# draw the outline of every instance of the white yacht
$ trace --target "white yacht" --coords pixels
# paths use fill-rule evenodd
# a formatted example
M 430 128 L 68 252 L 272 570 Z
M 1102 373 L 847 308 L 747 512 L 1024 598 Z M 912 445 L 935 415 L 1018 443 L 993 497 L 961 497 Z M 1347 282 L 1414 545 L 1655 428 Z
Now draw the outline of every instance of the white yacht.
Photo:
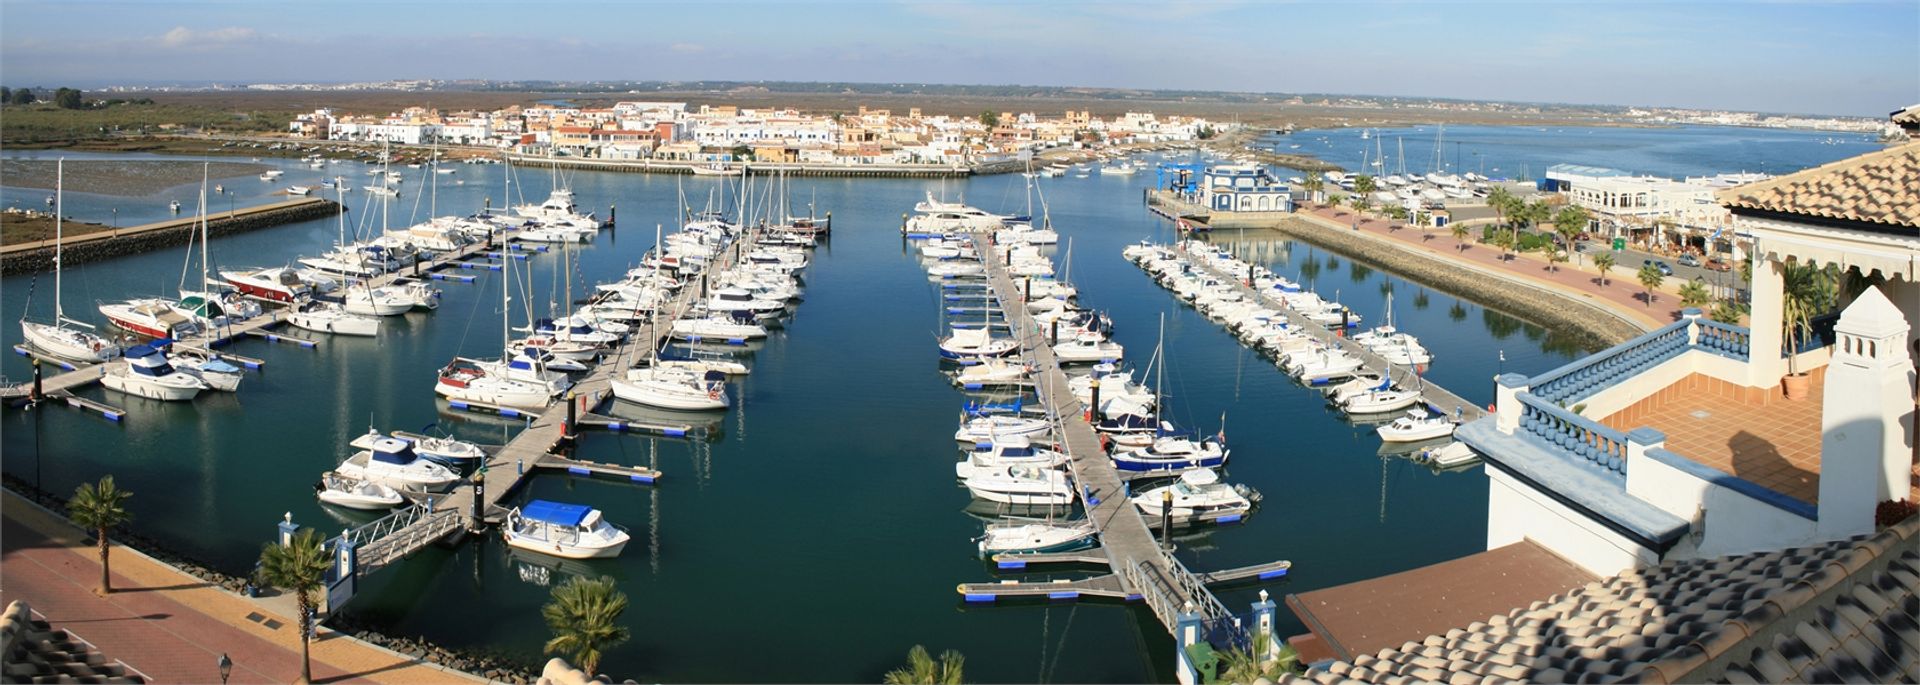
M 347 311 L 340 305 L 327 302 L 306 302 L 289 313 L 287 319 L 288 323 L 302 329 L 343 335 L 364 336 L 376 336 L 381 322 L 378 318 L 356 314 Z
M 977 357 L 997 357 L 1012 353 L 1018 349 L 1018 342 L 1009 338 L 994 338 L 987 328 L 955 328 L 951 335 L 939 343 L 940 356 L 951 359 L 959 359 Z
M 1455 427 L 1454 423 L 1445 417 L 1431 416 L 1423 409 L 1409 411 L 1407 415 L 1398 418 L 1391 423 L 1377 427 L 1376 432 L 1384 442 L 1414 442 L 1451 436 Z
M 724 383 L 726 375 L 717 371 L 704 373 L 667 366 L 650 366 L 629 370 L 624 378 L 610 379 L 610 385 L 614 396 L 620 399 L 648 406 L 682 410 L 707 410 L 726 409 L 730 404 Z
M 236 392 L 244 375 L 243 369 L 220 358 L 218 354 L 195 349 L 183 349 L 176 346 L 168 347 L 168 361 L 175 370 L 198 379 L 210 390 L 229 392 Z
M 1078 497 L 1068 475 L 1061 471 L 1037 465 L 1014 465 L 966 478 L 962 483 L 976 499 L 997 503 L 1016 505 L 1071 505 Z
M 469 402 L 525 410 L 537 410 L 545 408 L 551 397 L 548 387 L 542 384 L 512 379 L 500 374 L 487 371 L 474 360 L 457 357 L 439 372 L 434 392 L 454 402 Z
M 1108 363 L 1121 360 L 1124 356 L 1124 348 L 1120 344 L 1112 342 L 1097 334 L 1088 333 L 1077 336 L 1072 340 L 1055 345 L 1052 349 L 1057 360 L 1062 363 Z
M 517 507 L 510 511 L 501 532 L 505 541 L 511 547 L 567 559 L 608 558 L 618 556 L 630 540 L 629 534 L 606 521 L 601 511 L 582 505 L 566 504 L 542 500 L 533 500 L 523 507 Z
M 1064 465 L 1068 459 L 1065 454 L 1054 450 L 1034 447 L 1027 436 L 1002 435 L 995 436 L 986 448 L 978 448 L 967 453 L 966 458 L 955 464 L 956 477 L 963 480 L 978 476 L 990 476 L 1009 466 L 1026 465 L 1054 468 Z
M 976 445 L 987 444 L 996 438 L 1003 438 L 1013 436 L 1034 436 L 1046 433 L 1051 429 L 1051 424 L 1045 419 L 1004 414 L 986 414 L 972 417 L 961 424 L 955 435 L 956 441 Z
M 1089 547 L 1097 542 L 1097 532 L 1091 522 L 1084 520 L 1068 523 L 1057 523 L 1029 520 L 1009 520 L 989 524 L 981 537 L 976 540 L 980 555 L 985 559 L 1000 554 L 1017 554 L 1063 552 Z
M 1171 517 L 1173 523 L 1181 525 L 1202 521 L 1228 522 L 1241 519 L 1251 511 L 1255 496 L 1248 487 L 1223 484 L 1214 471 L 1203 469 L 1186 471 L 1172 484 L 1153 488 L 1134 495 L 1131 499 L 1142 515 L 1148 518 L 1153 525 L 1159 523 L 1168 493 L 1172 495 Z
M 109 389 L 151 399 L 166 401 L 184 401 L 192 399 L 207 387 L 199 379 L 175 370 L 160 351 L 148 345 L 136 345 L 126 351 L 126 365 L 110 369 L 101 377 L 101 383 Z
M 420 459 L 409 442 L 391 437 L 379 437 L 369 441 L 356 440 L 354 445 L 364 444 L 368 446 L 350 457 L 335 469 L 337 473 L 351 478 L 379 483 L 395 489 L 410 490 L 439 491 L 451 487 L 459 480 L 459 476 L 446 467 L 428 460 Z

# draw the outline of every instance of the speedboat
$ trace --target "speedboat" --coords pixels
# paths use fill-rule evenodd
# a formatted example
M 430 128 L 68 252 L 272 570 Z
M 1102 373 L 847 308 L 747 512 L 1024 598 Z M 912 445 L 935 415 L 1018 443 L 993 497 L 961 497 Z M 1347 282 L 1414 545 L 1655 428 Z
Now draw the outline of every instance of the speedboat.
M 1250 512 L 1258 495 L 1244 485 L 1228 485 L 1221 482 L 1214 470 L 1198 469 L 1184 472 L 1176 482 L 1147 490 L 1133 496 L 1131 500 L 1150 525 L 1159 524 L 1166 498 L 1171 494 L 1171 517 L 1173 523 L 1182 525 L 1202 521 L 1225 523 L 1238 521 Z
M 146 398 L 165 401 L 186 401 L 192 399 L 207 387 L 199 379 L 174 369 L 166 358 L 160 351 L 149 345 L 137 345 L 126 350 L 126 365 L 110 369 L 101 377 L 101 383 L 110 389 Z
M 1077 495 L 1067 474 L 1061 471 L 1037 465 L 1013 465 L 969 477 L 962 482 L 975 498 L 996 503 L 1019 505 L 1070 505 L 1076 500 Z
M 1414 410 L 1388 424 L 1377 427 L 1376 432 L 1384 442 L 1414 442 L 1443 437 L 1451 436 L 1455 428 L 1454 423 L 1443 416 L 1429 416 L 1425 410 Z
M 606 521 L 600 511 L 587 506 L 539 500 L 533 500 L 523 507 L 517 507 L 509 512 L 502 533 L 505 542 L 511 547 L 567 559 L 606 558 L 618 556 L 630 539 L 629 534 Z
M 1124 348 L 1120 344 L 1109 341 L 1103 336 L 1093 333 L 1077 335 L 1073 340 L 1053 346 L 1053 351 L 1057 360 L 1062 363 L 1107 363 L 1121 360 L 1124 355 Z
M 302 329 L 343 335 L 373 336 L 378 333 L 380 322 L 378 318 L 348 312 L 340 305 L 327 302 L 308 302 L 288 314 L 287 323 Z
M 347 477 L 379 483 L 396 489 L 438 491 L 448 488 L 459 480 L 459 476 L 446 467 L 432 461 L 420 459 L 410 442 L 396 438 L 383 436 L 369 440 L 355 440 L 355 446 L 366 445 L 364 449 L 351 456 L 336 468 L 336 472 Z
M 199 332 L 199 325 L 189 317 L 176 310 L 172 302 L 157 298 L 129 300 L 125 302 L 99 305 L 96 309 L 114 325 L 131 332 L 147 337 L 178 339 L 191 337 Z
M 376 510 L 389 509 L 404 502 L 403 496 L 394 488 L 367 480 L 346 476 L 336 472 L 323 473 L 320 481 L 315 484 L 316 497 L 322 502 L 348 508 L 364 510 Z
M 1007 338 L 993 338 L 988 328 L 956 328 L 949 337 L 939 342 L 941 356 L 950 359 L 959 359 L 971 357 L 998 357 L 1014 352 L 1018 347 L 1017 341 Z
M 649 366 L 629 370 L 624 378 L 614 378 L 609 381 L 613 395 L 620 399 L 644 405 L 669 409 L 692 410 L 714 410 L 728 408 L 730 402 L 725 386 L 726 374 L 717 371 L 701 372 L 667 366 Z
M 956 477 L 963 480 L 976 476 L 991 475 L 998 470 L 1017 465 L 1031 465 L 1049 468 L 1061 466 L 1068 460 L 1064 453 L 1049 449 L 1035 448 L 1026 436 L 995 436 L 986 447 L 969 452 L 965 459 L 955 464 Z
M 1231 453 L 1219 441 L 1212 439 L 1197 439 L 1182 435 L 1166 435 L 1156 439 L 1147 447 L 1126 451 L 1115 452 L 1111 457 L 1115 468 L 1121 471 L 1146 472 L 1164 471 L 1173 472 L 1199 468 L 1210 468 L 1224 465 Z
M 542 384 L 512 379 L 486 370 L 472 359 L 456 358 L 441 370 L 435 386 L 435 392 L 453 402 L 470 402 L 510 408 L 539 410 L 545 408 L 551 397 L 548 386 Z
M 1091 522 L 1085 520 L 1069 523 L 1014 520 L 990 523 L 981 537 L 976 540 L 981 557 L 988 558 L 1001 554 L 1049 553 L 1077 550 L 1092 546 L 1097 542 L 1097 532 Z
M 263 269 L 236 271 L 221 271 L 221 277 L 247 295 L 279 302 L 291 302 L 312 293 L 311 287 L 301 279 L 297 270 L 286 267 L 275 267 Z

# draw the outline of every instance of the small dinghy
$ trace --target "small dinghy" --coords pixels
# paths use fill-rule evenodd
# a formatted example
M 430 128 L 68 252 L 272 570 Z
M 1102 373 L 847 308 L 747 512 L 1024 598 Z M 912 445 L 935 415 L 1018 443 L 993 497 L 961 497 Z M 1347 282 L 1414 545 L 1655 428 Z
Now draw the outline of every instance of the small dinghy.
M 403 502 L 404 498 L 393 488 L 366 480 L 346 476 L 330 471 L 322 475 L 321 480 L 315 484 L 316 495 L 321 502 L 347 508 L 369 510 L 389 509 Z
M 629 534 L 605 520 L 601 512 L 588 506 L 535 500 L 525 506 L 511 509 L 502 528 L 503 537 L 508 546 L 542 554 L 571 559 L 605 558 L 618 556 L 630 539 Z

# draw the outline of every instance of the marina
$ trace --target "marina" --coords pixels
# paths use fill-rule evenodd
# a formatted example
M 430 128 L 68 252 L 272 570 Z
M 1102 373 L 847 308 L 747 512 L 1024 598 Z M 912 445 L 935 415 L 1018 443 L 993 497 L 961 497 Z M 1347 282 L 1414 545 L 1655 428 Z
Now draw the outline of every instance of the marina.
M 699 198 L 726 179 L 577 172 L 571 182 L 583 205 L 619 205 L 624 224 L 571 251 L 578 277 L 547 277 L 563 260 L 558 247 L 503 261 L 474 252 L 420 275 L 448 286 L 439 310 L 388 317 L 375 339 L 260 328 L 218 348 L 262 363 L 241 392 L 166 404 L 105 393 L 73 377 L 72 396 L 123 410 L 117 425 L 77 412 L 6 412 L 6 472 L 57 492 L 109 470 L 139 493 L 173 488 L 194 505 L 162 515 L 153 496 L 131 503 L 153 536 L 219 568 L 243 574 L 284 513 L 331 536 L 384 520 L 317 504 L 307 485 L 341 458 L 339 447 L 374 424 L 487 444 L 486 476 L 398 511 L 419 513 L 355 533 L 363 578 L 344 610 L 391 633 L 539 657 L 539 606 L 550 588 L 529 579 L 610 574 L 648 616 L 633 626 L 638 653 L 611 652 L 603 669 L 627 677 L 695 682 L 778 679 L 776 662 L 826 652 L 852 657 L 817 671 L 824 680 L 866 680 L 913 643 L 967 652 L 970 680 L 1171 681 L 1174 640 L 1143 587 L 1165 596 L 1173 622 L 1182 598 L 1212 598 L 1239 616 L 1261 591 L 1295 593 L 1457 556 L 1483 545 L 1485 485 L 1475 471 L 1437 471 L 1392 453 L 1369 425 L 1356 425 L 1118 258 L 1121 249 L 1144 238 L 1171 244 L 1176 228 L 1138 210 L 1141 174 L 1045 180 L 1061 246 L 1073 240 L 1072 281 L 1117 324 L 1113 339 L 1137 366 L 1155 349 L 1154 319 L 1165 313 L 1169 410 L 1182 426 L 1208 428 L 1226 411 L 1235 453 L 1227 481 L 1249 483 L 1268 495 L 1257 514 L 1233 525 L 1178 529 L 1170 556 L 1124 494 L 1135 488 L 1113 470 L 1090 427 L 1062 434 L 1103 529 L 1098 550 L 979 559 L 972 539 L 981 532 L 946 457 L 960 395 L 930 372 L 929 316 L 970 320 L 1024 299 L 1011 275 L 972 290 L 930 281 L 898 236 L 899 213 L 929 193 L 978 197 L 989 211 L 1016 213 L 1017 175 L 956 180 L 808 179 L 793 186 L 835 212 L 835 237 L 814 250 L 802 315 L 762 341 L 734 346 L 754 371 L 727 383 L 732 407 L 689 417 L 648 412 L 608 395 L 609 380 L 648 347 L 633 341 L 576 381 L 575 400 L 527 409 L 435 400 L 426 387 L 448 358 L 490 349 L 500 341 L 499 280 L 530 264 L 541 274 L 529 289 L 514 284 L 513 316 L 561 297 L 562 286 L 611 282 L 642 262 L 654 239 L 633 225 L 673 221 L 680 191 Z M 1399 328 L 1417 333 L 1436 358 L 1426 386 L 1450 388 L 1466 411 L 1492 402 L 1491 375 L 1552 369 L 1578 353 L 1538 326 L 1268 233 L 1222 234 L 1216 244 L 1378 319 L 1391 283 Z M 476 495 L 483 528 L 533 499 L 589 504 L 632 534 L 618 559 L 530 560 L 494 535 L 470 536 Z M 766 615 L 758 628 L 806 637 L 769 647 L 767 664 L 730 659 L 725 648 L 683 639 L 673 628 L 726 612 L 755 612 L 766 599 L 765 567 L 752 559 L 783 559 L 788 575 L 860 588 L 857 594 L 776 593 L 792 610 Z M 181 264 L 174 249 L 76 268 L 67 274 L 72 301 L 129 296 L 172 281 Z M 217 261 L 277 264 L 336 240 L 331 218 L 214 240 Z M 499 206 L 502 165 L 461 166 L 465 186 L 440 188 L 441 207 Z M 988 323 L 1023 340 L 1038 370 L 1053 351 L 1029 316 L 1017 311 Z M 1061 373 L 1019 387 L 1052 396 L 1041 409 L 1064 419 L 1082 414 Z M 13 380 L 30 378 L 29 358 L 10 355 L 1 369 Z M 6 311 L 22 310 L 25 278 L 8 279 Z M 1356 538 L 1393 554 L 1335 553 Z M 1112 658 L 1112 644 L 1138 645 L 1139 658 Z M 1153 572 L 1116 570 L 1116 557 L 1145 563 Z M 885 528 L 860 525 L 877 514 L 897 521 Z M 280 183 L 310 184 L 292 166 Z M 752 555 L 733 537 L 753 530 Z M 631 341 L 657 339 L 641 322 Z M 1035 666 L 1045 637 L 1050 668 Z M 1280 611 L 1283 635 L 1301 629 Z M 571 436 L 571 456 L 553 454 Z M 970 589 L 996 602 L 967 601 Z

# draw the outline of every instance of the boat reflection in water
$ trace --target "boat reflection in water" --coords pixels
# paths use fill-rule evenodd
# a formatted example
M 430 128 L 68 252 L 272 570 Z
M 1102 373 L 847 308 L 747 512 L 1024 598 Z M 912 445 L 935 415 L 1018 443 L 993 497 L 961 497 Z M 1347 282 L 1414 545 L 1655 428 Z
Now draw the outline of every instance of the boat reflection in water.
M 616 419 L 654 426 L 687 427 L 685 436 L 673 435 L 663 437 L 683 438 L 690 441 L 718 442 L 725 437 L 724 429 L 726 420 L 731 414 L 706 411 L 690 412 L 651 407 L 616 399 L 603 406 L 603 413 Z
M 505 560 L 513 569 L 517 578 L 522 582 L 542 587 L 561 583 L 570 577 L 597 578 L 604 576 L 613 577 L 617 582 L 623 579 L 622 564 L 598 562 L 592 560 L 568 559 L 526 551 L 505 545 Z

